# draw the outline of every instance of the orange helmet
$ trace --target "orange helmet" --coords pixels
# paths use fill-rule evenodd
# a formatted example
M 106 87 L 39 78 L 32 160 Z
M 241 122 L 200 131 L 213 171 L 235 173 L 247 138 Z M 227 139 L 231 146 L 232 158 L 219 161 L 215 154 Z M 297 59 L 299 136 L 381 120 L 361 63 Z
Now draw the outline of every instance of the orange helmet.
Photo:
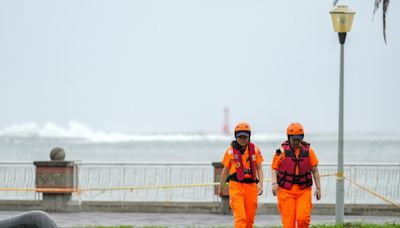
M 304 130 L 303 126 L 299 123 L 297 122 L 296 122 L 289 124 L 289 125 L 287 129 L 287 135 L 304 135 Z
M 251 132 L 251 128 L 249 124 L 245 122 L 239 122 L 236 126 L 234 130 L 234 132 L 243 131 L 247 131 Z
M 239 122 L 236 126 L 234 130 L 235 138 L 237 135 L 237 133 L 242 132 L 246 132 L 249 137 L 251 134 L 251 128 L 249 124 L 245 122 Z

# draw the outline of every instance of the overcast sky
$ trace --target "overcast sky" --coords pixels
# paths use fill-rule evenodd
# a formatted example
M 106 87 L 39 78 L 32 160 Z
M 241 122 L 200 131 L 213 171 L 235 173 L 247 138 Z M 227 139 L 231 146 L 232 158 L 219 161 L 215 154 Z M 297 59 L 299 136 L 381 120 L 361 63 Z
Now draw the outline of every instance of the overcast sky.
M 224 106 L 229 108 L 231 125 L 240 120 L 247 120 L 257 132 L 282 132 L 291 121 L 301 121 L 308 132 L 338 132 L 339 46 L 337 35 L 333 31 L 329 11 L 333 9 L 331 0 L 238 1 L 232 0 L 158 0 L 127 1 L 81 0 L 57 1 L 1 0 L 0 5 L 0 128 L 19 123 L 33 122 L 41 125 L 49 121 L 65 127 L 71 121 L 78 121 L 98 130 L 131 133 L 176 132 L 221 132 Z M 390 1 L 387 29 L 388 44 L 383 43 L 381 10 L 372 18 L 374 0 L 342 0 L 338 3 L 346 4 L 357 12 L 351 33 L 347 37 L 345 51 L 345 132 L 400 132 L 400 1 Z

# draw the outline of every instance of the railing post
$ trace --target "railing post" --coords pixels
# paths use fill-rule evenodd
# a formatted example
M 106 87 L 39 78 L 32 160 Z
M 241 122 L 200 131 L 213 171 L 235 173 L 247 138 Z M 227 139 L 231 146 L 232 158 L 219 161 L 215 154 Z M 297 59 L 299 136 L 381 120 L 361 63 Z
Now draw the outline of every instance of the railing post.
M 171 165 L 167 165 L 167 186 L 170 186 L 171 184 Z M 171 188 L 167 188 L 166 191 L 167 197 L 167 201 L 170 202 L 171 202 Z
M 223 214 L 228 214 L 231 212 L 229 204 L 229 189 L 226 185 L 223 189 L 222 195 L 221 198 L 221 202 L 220 213 Z M 219 182 L 220 180 L 223 167 L 222 163 L 220 162 L 213 162 L 212 165 L 214 168 L 214 182 Z M 214 186 L 214 194 L 219 196 L 218 191 L 218 186 Z

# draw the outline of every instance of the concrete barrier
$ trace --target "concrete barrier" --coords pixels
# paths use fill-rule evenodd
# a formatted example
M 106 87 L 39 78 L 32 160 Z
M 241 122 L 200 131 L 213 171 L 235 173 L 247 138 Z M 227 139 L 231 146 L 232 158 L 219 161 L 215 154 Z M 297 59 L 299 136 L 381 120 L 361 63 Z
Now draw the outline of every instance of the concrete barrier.
M 43 194 L 42 209 L 48 211 L 64 211 L 68 207 L 67 205 L 71 200 L 75 187 L 75 178 L 77 175 L 77 170 L 75 165 L 73 161 L 64 161 L 65 153 L 63 149 L 58 147 L 51 150 L 50 155 L 51 161 L 35 161 L 34 164 L 36 167 L 36 177 L 35 181 L 36 185 L 36 191 Z

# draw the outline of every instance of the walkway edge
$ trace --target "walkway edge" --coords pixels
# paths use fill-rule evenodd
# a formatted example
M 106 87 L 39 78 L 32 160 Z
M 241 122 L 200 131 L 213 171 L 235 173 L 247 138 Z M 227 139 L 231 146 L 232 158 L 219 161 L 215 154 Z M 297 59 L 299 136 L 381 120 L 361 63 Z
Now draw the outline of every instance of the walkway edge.
M 85 201 L 80 204 L 76 202 L 69 203 L 62 212 L 129 212 L 152 213 L 200 213 L 219 214 L 222 210 L 222 204 L 219 202 L 136 202 L 102 201 Z M 400 216 L 400 210 L 394 206 L 390 205 L 364 204 L 345 204 L 345 215 L 360 215 L 383 216 Z M 44 210 L 41 201 L 11 200 L 2 200 L 0 203 L 0 211 L 17 211 L 40 210 Z M 335 204 L 314 204 L 312 211 L 314 215 L 335 215 Z M 273 215 L 278 214 L 277 204 L 263 203 L 258 206 L 257 214 L 269 214 Z

